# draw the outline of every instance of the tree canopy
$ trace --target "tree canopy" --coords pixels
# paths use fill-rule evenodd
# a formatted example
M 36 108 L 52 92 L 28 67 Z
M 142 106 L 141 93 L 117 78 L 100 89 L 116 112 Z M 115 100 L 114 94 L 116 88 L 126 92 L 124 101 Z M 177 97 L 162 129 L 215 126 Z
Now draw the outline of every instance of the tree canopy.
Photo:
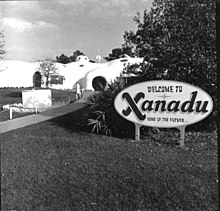
M 177 80 L 190 83 L 198 86 L 209 92 L 212 96 L 216 95 L 217 80 L 216 61 L 216 40 L 215 17 L 215 11 L 216 3 L 212 0 L 197 0 L 193 1 L 187 0 L 155 0 L 150 11 L 145 10 L 142 19 L 140 13 L 133 19 L 137 24 L 137 31 L 125 32 L 124 38 L 125 42 L 123 46 L 130 48 L 138 57 L 144 57 L 146 61 L 151 62 L 153 66 L 149 72 L 143 71 L 147 80 L 154 79 L 164 79 Z
M 39 65 L 37 69 L 41 74 L 44 80 L 44 81 L 47 88 L 51 82 L 51 76 L 57 74 L 58 67 L 57 69 L 55 61 L 51 58 L 46 58 L 45 60 L 41 61 L 39 61 Z
M 1 55 L 5 54 L 5 51 L 3 49 L 4 45 L 4 42 L 3 37 L 4 39 L 3 31 L 1 31 L 0 34 L 0 59 L 3 59 L 3 56 Z
M 158 80 L 162 79 L 167 80 L 172 80 L 185 82 L 200 87 L 211 95 L 214 102 L 214 111 L 209 118 L 211 119 L 216 116 L 217 100 L 217 84 L 216 27 L 216 2 L 213 0 L 154 0 L 152 8 L 149 11 L 145 10 L 142 15 L 138 13 L 134 20 L 137 25 L 137 31 L 126 31 L 124 35 L 124 42 L 121 49 L 128 48 L 135 56 L 144 58 L 146 61 L 151 63 L 151 65 L 144 63 L 138 66 L 133 65 L 125 69 L 125 73 L 135 73 L 139 76 L 138 81 Z
M 76 52 L 72 52 L 74 53 L 69 57 L 63 54 L 59 55 L 61 56 L 56 56 L 56 61 L 60 63 L 66 64 L 68 63 L 75 62 L 77 57 L 80 55 L 84 55 L 84 53 L 78 50 L 74 51 Z
M 122 48 L 117 48 L 113 49 L 111 53 L 106 57 L 103 58 L 108 61 L 109 61 L 123 57 L 126 55 L 131 56 L 131 57 L 135 55 L 134 54 L 131 49 L 131 48 L 127 46 L 123 46 Z

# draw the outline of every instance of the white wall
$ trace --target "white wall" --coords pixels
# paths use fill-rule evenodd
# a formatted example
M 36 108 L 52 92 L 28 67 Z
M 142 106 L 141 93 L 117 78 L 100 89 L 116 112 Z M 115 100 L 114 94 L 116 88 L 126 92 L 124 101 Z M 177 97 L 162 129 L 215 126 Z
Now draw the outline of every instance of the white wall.
M 143 59 L 137 58 L 125 58 L 119 59 L 104 63 L 92 63 L 84 56 L 80 56 L 80 58 L 77 62 L 73 62 L 68 64 L 55 63 L 58 69 L 58 74 L 64 76 L 65 80 L 64 79 L 63 85 L 51 85 L 51 88 L 64 89 L 71 89 L 76 88 L 76 84 L 79 83 L 82 89 L 93 90 L 92 84 L 92 80 L 97 76 L 101 76 L 105 78 L 108 83 L 109 81 L 117 78 L 123 70 L 124 65 L 130 64 L 139 63 L 143 61 Z M 33 87 L 33 76 L 36 71 L 38 66 L 39 66 L 39 62 L 31 63 L 19 61 L 8 60 L 6 61 L 0 61 L 0 87 Z

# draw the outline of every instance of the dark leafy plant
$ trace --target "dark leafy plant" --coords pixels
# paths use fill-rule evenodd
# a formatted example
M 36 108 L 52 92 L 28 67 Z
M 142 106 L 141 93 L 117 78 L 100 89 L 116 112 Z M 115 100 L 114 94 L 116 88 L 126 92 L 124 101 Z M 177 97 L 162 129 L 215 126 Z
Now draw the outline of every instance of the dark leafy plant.
M 105 112 L 101 111 L 94 111 L 93 113 L 98 117 L 95 119 L 88 119 L 89 122 L 88 125 L 92 125 L 93 127 L 92 132 L 95 132 L 96 130 L 96 133 L 102 133 L 106 135 L 110 135 L 111 137 L 112 132 L 110 128 L 108 128 L 108 124 L 107 126 L 106 121 Z
M 90 110 L 88 120 L 89 118 L 89 121 L 87 125 L 92 132 L 120 137 L 130 137 L 134 135 L 134 127 L 133 123 L 130 122 L 121 117 L 117 112 L 114 107 L 114 100 L 117 94 L 128 85 L 121 80 L 117 80 L 109 84 L 107 88 L 103 91 L 101 92 L 97 92 L 93 95 L 90 97 L 86 99 L 86 101 L 89 106 Z
M 71 56 L 67 56 L 64 54 L 59 55 L 61 56 L 56 56 L 56 62 L 62 63 L 63 64 L 67 64 L 73 62 L 75 62 L 77 57 L 81 55 L 84 55 L 84 53 L 79 50 L 76 50 Z

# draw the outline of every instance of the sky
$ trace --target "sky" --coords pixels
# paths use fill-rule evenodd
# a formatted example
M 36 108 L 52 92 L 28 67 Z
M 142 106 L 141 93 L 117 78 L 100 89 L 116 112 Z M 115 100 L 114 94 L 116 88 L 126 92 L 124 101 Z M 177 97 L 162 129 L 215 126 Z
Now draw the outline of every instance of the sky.
M 18 60 L 30 62 L 50 57 L 54 58 L 63 54 L 68 56 L 72 55 L 75 50 L 80 50 L 93 61 L 98 53 L 103 57 L 108 56 L 112 49 L 116 48 L 120 48 L 124 41 L 123 36 L 126 31 L 137 31 L 137 25 L 133 19 L 138 12 L 142 15 L 145 9 L 149 10 L 152 4 L 152 0 L 64 0 L 49 0 L 29 1 L 0 1 L 0 30 L 4 30 L 4 38 L 5 44 L 4 49 L 6 52 L 3 57 L 4 60 Z

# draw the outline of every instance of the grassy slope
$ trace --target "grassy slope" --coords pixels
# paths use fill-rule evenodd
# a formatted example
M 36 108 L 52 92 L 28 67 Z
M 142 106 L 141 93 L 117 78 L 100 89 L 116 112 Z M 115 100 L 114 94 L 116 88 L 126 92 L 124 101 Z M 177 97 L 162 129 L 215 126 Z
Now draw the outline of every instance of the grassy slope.
M 0 134 L 1 146 L 1 152 L 2 210 L 40 210 L 44 211 L 59 210 L 127 210 L 196 210 L 217 210 L 217 134 L 188 133 L 186 139 L 186 145 L 190 147 L 189 151 L 172 147 L 168 145 L 162 145 L 149 139 L 138 143 L 109 137 L 81 132 L 77 124 L 84 111 L 55 119 L 51 122 L 46 122 L 3 134 Z

